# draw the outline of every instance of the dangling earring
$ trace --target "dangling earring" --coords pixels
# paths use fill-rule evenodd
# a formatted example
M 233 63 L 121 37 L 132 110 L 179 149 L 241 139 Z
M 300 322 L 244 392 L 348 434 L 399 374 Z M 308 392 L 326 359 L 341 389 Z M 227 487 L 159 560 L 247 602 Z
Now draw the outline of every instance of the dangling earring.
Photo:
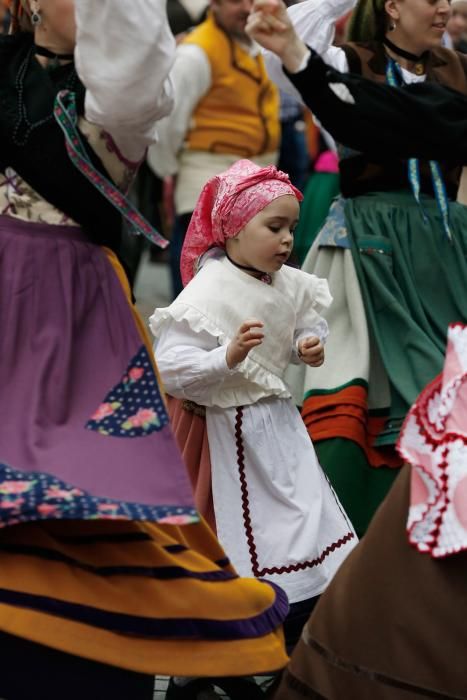
M 393 32 L 396 28 L 396 23 L 393 21 L 392 21 L 389 26 L 389 31 Z
M 34 27 L 35 27 L 39 26 L 42 22 L 42 16 L 39 8 L 36 2 L 34 10 L 31 7 L 31 22 Z

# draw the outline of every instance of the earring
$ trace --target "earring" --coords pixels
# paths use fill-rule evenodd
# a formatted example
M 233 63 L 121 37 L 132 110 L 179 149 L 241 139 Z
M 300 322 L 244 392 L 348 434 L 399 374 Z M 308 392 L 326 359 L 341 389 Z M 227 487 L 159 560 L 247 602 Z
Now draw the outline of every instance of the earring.
M 393 32 L 396 28 L 396 24 L 394 21 L 390 23 L 389 27 L 389 31 Z
M 31 9 L 31 22 L 34 27 L 35 27 L 39 26 L 42 22 L 42 16 L 39 8 L 36 3 L 35 9 Z

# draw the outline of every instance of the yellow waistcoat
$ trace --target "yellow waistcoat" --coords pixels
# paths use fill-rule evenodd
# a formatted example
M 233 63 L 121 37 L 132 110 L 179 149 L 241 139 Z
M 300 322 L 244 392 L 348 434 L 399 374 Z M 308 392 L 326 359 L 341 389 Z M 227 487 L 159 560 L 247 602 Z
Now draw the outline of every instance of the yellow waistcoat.
M 187 135 L 186 145 L 189 149 L 223 153 L 236 154 L 240 157 L 251 157 L 278 149 L 280 136 L 278 91 L 267 75 L 262 56 L 252 56 L 226 34 L 216 23 L 211 14 L 205 21 L 189 34 L 184 43 L 196 45 L 203 49 L 209 59 L 211 70 L 211 89 L 199 102 L 194 112 L 191 127 Z

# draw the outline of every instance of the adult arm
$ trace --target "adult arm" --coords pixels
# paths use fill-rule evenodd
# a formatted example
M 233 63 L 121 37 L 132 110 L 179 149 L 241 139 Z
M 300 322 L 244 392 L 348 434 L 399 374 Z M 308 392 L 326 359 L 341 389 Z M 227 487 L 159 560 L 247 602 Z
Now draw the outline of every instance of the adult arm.
M 288 73 L 289 78 L 313 113 L 338 142 L 369 155 L 377 162 L 390 156 L 406 159 L 413 157 L 446 162 L 456 165 L 467 163 L 467 96 L 435 83 L 426 82 L 395 88 L 368 80 L 359 76 L 343 74 L 329 68 L 318 55 L 311 51 L 305 68 L 297 73 Z
M 75 58 L 77 72 L 86 88 L 85 115 L 89 121 L 98 125 L 110 134 L 124 156 L 129 160 L 138 161 L 142 158 L 148 145 L 157 139 L 156 122 L 169 113 L 173 105 L 172 88 L 168 75 L 174 59 L 175 42 L 168 24 L 165 2 L 158 0 L 132 0 L 128 2 L 112 0 L 76 0 L 75 8 L 77 27 Z
M 312 46 L 314 50 L 324 58 L 329 65 L 343 72 L 348 70 L 346 55 L 342 49 L 332 46 L 336 21 L 354 7 L 356 0 L 309 0 L 293 5 L 286 10 L 281 0 L 255 0 L 248 28 L 249 35 L 263 47 L 266 65 L 270 77 L 281 89 L 297 96 L 296 92 L 282 69 L 282 63 L 292 72 L 303 68 L 307 54 L 306 45 Z M 269 22 L 269 27 L 261 24 L 261 17 Z M 274 16 L 282 26 L 273 22 Z
M 204 51 L 196 45 L 182 44 L 177 47 L 174 64 L 171 74 L 174 90 L 174 108 L 172 114 L 158 123 L 159 141 L 148 150 L 148 163 L 152 170 L 161 178 L 176 174 L 178 167 L 177 156 L 183 145 L 196 106 L 201 98 L 209 91 L 211 84 L 211 70 L 209 61 Z

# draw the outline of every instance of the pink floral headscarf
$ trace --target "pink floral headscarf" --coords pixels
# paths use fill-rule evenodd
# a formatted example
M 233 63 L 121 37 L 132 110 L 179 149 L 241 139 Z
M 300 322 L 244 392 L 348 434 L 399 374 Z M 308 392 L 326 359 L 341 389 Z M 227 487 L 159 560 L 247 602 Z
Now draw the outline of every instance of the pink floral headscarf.
M 408 414 L 402 430 L 398 445 L 401 456 L 412 465 L 410 509 L 407 528 L 410 542 L 421 552 L 429 553 L 434 558 L 444 557 L 467 549 L 467 326 L 456 324 L 449 327 L 447 349 L 444 370 L 422 393 Z
M 276 198 L 286 195 L 294 195 L 300 202 L 304 196 L 292 185 L 287 174 L 272 166 L 262 168 L 245 159 L 239 161 L 222 173 L 210 179 L 204 187 L 199 198 L 189 225 L 182 251 L 180 264 L 182 280 L 185 287 L 194 276 L 196 263 L 200 256 L 213 246 L 224 246 L 226 240 L 236 236 L 248 222 Z

